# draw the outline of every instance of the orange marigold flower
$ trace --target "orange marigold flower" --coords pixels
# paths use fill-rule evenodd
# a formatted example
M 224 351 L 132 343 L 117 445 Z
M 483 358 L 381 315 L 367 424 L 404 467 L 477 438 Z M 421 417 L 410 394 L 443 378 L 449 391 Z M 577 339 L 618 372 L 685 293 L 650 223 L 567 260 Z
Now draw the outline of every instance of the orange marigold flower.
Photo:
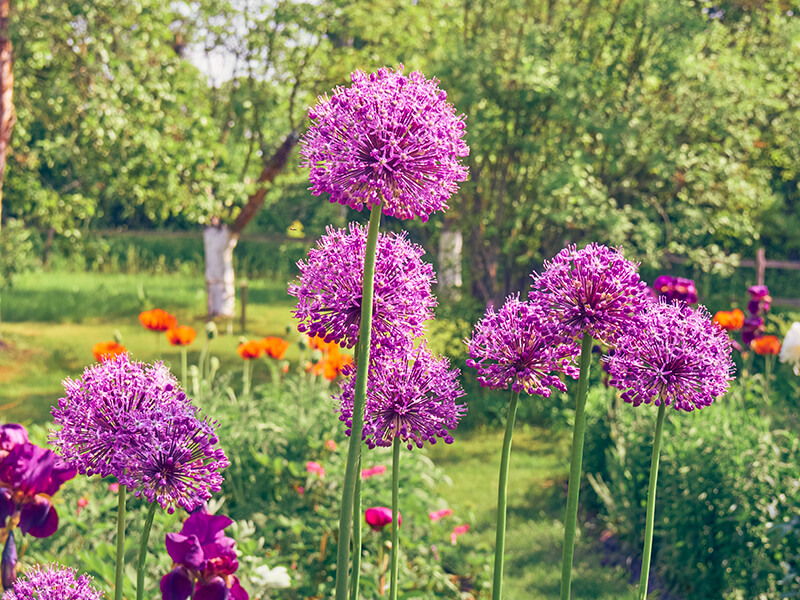
M 96 361 L 101 362 L 120 354 L 127 352 L 127 348 L 115 341 L 106 341 L 104 342 L 100 342 L 94 345 L 92 349 L 92 352 Z
M 155 331 L 166 331 L 177 326 L 177 318 L 173 315 L 161 309 L 156 308 L 152 310 L 143 312 L 139 314 L 139 319 L 142 325 L 146 328 Z
M 279 360 L 283 359 L 290 343 L 278 337 L 264 337 L 261 341 L 265 354 L 270 357 Z
M 767 335 L 754 339 L 750 344 L 755 353 L 761 355 L 777 355 L 780 353 L 781 343 L 777 337 L 773 335 Z
M 241 344 L 237 347 L 237 351 L 242 358 L 248 360 L 260 357 L 263 354 L 264 350 L 263 346 L 260 341 L 249 341 Z
M 721 327 L 729 331 L 735 331 L 740 329 L 744 326 L 745 314 L 739 309 L 735 309 L 730 311 L 720 311 L 715 314 L 712 321 L 716 323 Z
M 166 336 L 170 344 L 174 346 L 186 346 L 191 344 L 196 338 L 196 332 L 192 327 L 184 325 L 171 328 L 166 331 Z

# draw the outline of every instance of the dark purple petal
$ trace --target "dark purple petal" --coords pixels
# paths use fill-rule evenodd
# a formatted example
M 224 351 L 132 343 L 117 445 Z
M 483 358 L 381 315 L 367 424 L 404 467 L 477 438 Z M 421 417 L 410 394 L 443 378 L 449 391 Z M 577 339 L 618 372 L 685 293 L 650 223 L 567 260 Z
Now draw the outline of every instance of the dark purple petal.
M 197 536 L 193 535 L 188 536 L 175 533 L 168 533 L 166 536 L 166 547 L 169 555 L 173 562 L 177 564 L 184 565 L 193 569 L 200 570 L 204 564 L 204 554 Z
M 202 547 L 225 536 L 223 530 L 233 524 L 233 520 L 226 516 L 222 515 L 212 515 L 205 513 L 194 513 L 187 518 L 180 532 L 184 535 L 196 535 Z
M 187 600 L 191 596 L 194 584 L 186 569 L 182 567 L 178 566 L 169 573 L 163 576 L 160 583 L 160 587 L 162 594 L 162 600 Z
M 4 528 L 6 519 L 14 513 L 16 508 L 15 504 L 11 497 L 13 492 L 7 488 L 0 488 L 0 528 Z
M 202 585 L 200 585 L 196 588 L 193 600 L 227 600 L 229 596 L 229 591 L 224 580 L 221 577 L 215 576 Z
M 10 589 L 16 580 L 16 567 L 18 557 L 15 544 L 13 530 L 10 530 L 2 554 L 2 558 L 0 562 L 0 570 L 2 585 L 3 589 Z
M 17 491 L 27 496 L 31 496 L 42 493 L 51 496 L 56 493 L 63 483 L 75 477 L 76 470 L 68 466 L 60 457 L 50 450 L 42 448 L 27 442 L 14 446 L 0 462 L 0 481 L 4 481 Z
M 249 595 L 247 591 L 242 587 L 238 578 L 234 576 L 232 585 L 230 589 L 230 594 L 231 600 L 249 600 Z
M 55 533 L 58 527 L 58 516 L 55 508 L 49 499 L 43 496 L 35 496 L 33 501 L 23 504 L 21 512 L 19 525 L 22 532 L 38 538 L 45 538 Z
M 18 424 L 7 424 L 0 426 L 0 452 L 8 452 L 16 445 L 25 443 L 29 441 L 26 429 L 22 426 Z

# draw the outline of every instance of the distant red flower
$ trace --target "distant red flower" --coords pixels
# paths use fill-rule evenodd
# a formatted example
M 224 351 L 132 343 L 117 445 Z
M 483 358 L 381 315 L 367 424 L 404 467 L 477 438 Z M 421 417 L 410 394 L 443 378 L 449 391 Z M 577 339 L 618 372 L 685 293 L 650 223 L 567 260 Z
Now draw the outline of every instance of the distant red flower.
M 142 325 L 146 328 L 155 331 L 166 331 L 177 326 L 177 318 L 173 315 L 161 309 L 156 308 L 152 310 L 140 313 L 139 318 Z
M 196 338 L 196 332 L 192 327 L 184 325 L 173 327 L 166 331 L 166 336 L 170 344 L 174 346 L 186 346 L 191 344 Z
M 333 451 L 337 450 L 337 445 L 335 441 L 331 439 L 325 441 L 325 446 L 328 450 Z
M 453 515 L 453 510 L 449 508 L 445 508 L 440 510 L 429 513 L 429 517 L 432 522 L 435 522 L 443 518 L 448 517 Z
M 365 519 L 368 525 L 375 531 L 380 531 L 387 525 L 392 524 L 392 512 L 391 508 L 385 507 L 373 507 L 375 508 L 370 508 L 365 511 Z M 402 516 L 398 511 L 398 525 L 402 527 Z
M 745 319 L 744 313 L 740 309 L 736 309 L 729 311 L 720 311 L 715 314 L 712 321 L 724 329 L 730 331 L 735 331 L 740 329 L 743 327 Z
M 385 465 L 378 465 L 373 467 L 361 470 L 361 475 L 362 479 L 367 479 L 377 475 L 380 475 L 386 472 L 387 468 Z
M 112 341 L 99 342 L 93 346 L 92 351 L 94 357 L 96 361 L 101 362 L 113 357 L 127 352 L 127 348 L 117 342 L 112 340 Z
M 262 346 L 266 355 L 277 360 L 282 360 L 289 346 L 289 342 L 277 337 L 264 337 L 261 341 Z
M 249 341 L 241 344 L 237 347 L 237 351 L 242 358 L 248 360 L 260 357 L 263 354 L 264 350 L 263 346 L 260 341 Z
M 470 528 L 468 524 L 464 524 L 459 526 L 454 527 L 453 531 L 450 536 L 451 544 L 456 545 L 457 537 L 467 532 Z
M 773 335 L 768 335 L 755 339 L 749 344 L 756 354 L 763 355 L 777 355 L 780 353 L 781 343 L 777 337 Z
M 83 508 L 84 508 L 89 504 L 89 500 L 86 496 L 82 496 L 84 497 L 79 498 L 77 502 L 76 516 L 78 516 Z
M 306 469 L 308 473 L 314 473 L 319 474 L 320 478 L 324 478 L 325 473 L 325 469 L 318 463 L 313 461 L 307 461 L 306 464 Z

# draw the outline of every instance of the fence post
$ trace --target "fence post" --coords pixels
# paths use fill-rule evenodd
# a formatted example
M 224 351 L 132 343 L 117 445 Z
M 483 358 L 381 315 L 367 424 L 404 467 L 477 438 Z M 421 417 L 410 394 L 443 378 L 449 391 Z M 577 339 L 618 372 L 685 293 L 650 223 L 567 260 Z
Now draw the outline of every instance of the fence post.
M 240 317 L 241 331 L 242 334 L 246 333 L 246 309 L 247 305 L 248 283 L 247 279 L 240 282 L 241 294 L 241 313 Z
M 765 247 L 761 247 L 757 249 L 756 260 L 756 281 L 757 285 L 764 285 L 766 264 L 765 251 Z

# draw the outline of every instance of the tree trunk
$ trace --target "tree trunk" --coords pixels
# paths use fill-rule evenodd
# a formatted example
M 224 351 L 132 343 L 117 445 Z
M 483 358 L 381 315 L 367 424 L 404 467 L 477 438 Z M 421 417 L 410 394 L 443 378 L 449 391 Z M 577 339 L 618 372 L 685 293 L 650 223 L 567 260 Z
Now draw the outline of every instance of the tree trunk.
M 7 151 L 16 117 L 13 104 L 13 79 L 12 46 L 8 30 L 10 6 L 10 0 L 0 0 L 0 228 L 2 213 L 2 190 L 6 161 Z
M 462 284 L 462 256 L 463 240 L 461 231 L 457 230 L 446 229 L 441 232 L 439 243 L 439 292 L 444 299 L 459 300 Z
M 208 319 L 219 316 L 232 319 L 235 314 L 235 298 L 233 261 L 233 251 L 238 241 L 239 235 L 264 203 L 267 187 L 284 168 L 292 150 L 299 140 L 298 132 L 292 131 L 275 153 L 265 164 L 258 179 L 258 189 L 249 196 L 247 203 L 242 209 L 230 228 L 223 224 L 215 223 L 204 230 L 205 272 L 207 293 Z
M 205 271 L 207 294 L 208 318 L 219 317 L 233 318 L 235 313 L 235 300 L 233 258 L 233 251 L 238 241 L 238 236 L 233 235 L 226 225 L 220 225 L 207 227 L 203 234 L 205 257 Z

